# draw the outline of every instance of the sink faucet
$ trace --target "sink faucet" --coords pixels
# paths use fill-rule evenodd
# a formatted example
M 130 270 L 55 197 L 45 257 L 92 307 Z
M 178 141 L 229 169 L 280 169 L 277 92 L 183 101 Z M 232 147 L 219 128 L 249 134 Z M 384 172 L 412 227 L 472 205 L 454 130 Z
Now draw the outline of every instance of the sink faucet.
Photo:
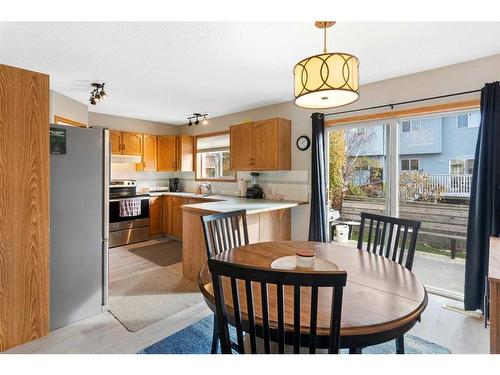
M 199 184 L 200 192 L 204 194 L 207 195 L 211 195 L 213 194 L 212 189 L 212 187 L 210 183 L 206 182 L 207 183 L 203 183 Z M 203 191 L 204 188 L 206 190 L 205 194 Z

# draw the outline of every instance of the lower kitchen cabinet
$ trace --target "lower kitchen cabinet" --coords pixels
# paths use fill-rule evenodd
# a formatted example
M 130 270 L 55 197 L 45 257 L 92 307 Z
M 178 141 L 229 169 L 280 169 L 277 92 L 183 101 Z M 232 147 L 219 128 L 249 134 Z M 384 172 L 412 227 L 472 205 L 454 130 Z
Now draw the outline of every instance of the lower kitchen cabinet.
M 164 234 L 182 238 L 183 225 L 182 224 L 182 211 L 181 206 L 187 204 L 188 204 L 188 199 L 179 197 L 169 196 L 163 196 L 163 230 Z
M 162 197 L 150 197 L 150 234 L 153 235 L 163 234 L 163 226 L 162 219 L 163 213 L 162 211 L 163 201 Z

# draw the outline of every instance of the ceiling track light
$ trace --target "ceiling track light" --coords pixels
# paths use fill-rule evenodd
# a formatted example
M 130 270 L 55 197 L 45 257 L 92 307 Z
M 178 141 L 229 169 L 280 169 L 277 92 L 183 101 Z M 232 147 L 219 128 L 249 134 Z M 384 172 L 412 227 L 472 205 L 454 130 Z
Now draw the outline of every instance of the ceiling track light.
M 200 122 L 200 118 L 202 118 L 204 123 L 206 123 L 207 119 L 206 121 L 208 115 L 205 113 L 206 114 L 197 113 L 193 113 L 193 115 L 186 118 L 190 121 L 186 124 L 191 127 L 194 123 L 194 125 L 198 125 Z
M 107 95 L 104 89 L 105 83 L 99 83 L 93 82 L 95 83 L 90 83 L 93 88 L 89 101 L 90 105 L 96 105 L 98 101 L 99 102 L 107 98 Z

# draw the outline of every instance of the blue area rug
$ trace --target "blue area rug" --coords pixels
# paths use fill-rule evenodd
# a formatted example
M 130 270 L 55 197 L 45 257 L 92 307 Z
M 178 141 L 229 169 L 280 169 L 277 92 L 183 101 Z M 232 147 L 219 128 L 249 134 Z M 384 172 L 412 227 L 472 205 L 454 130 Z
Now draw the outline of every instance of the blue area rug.
M 213 325 L 213 316 L 209 316 L 158 342 L 142 350 L 137 354 L 210 354 Z M 450 354 L 449 349 L 409 334 L 405 335 L 405 350 L 407 354 Z M 370 347 L 364 348 L 362 353 L 369 354 L 395 354 L 395 341 L 385 343 Z M 348 353 L 345 349 L 341 353 Z

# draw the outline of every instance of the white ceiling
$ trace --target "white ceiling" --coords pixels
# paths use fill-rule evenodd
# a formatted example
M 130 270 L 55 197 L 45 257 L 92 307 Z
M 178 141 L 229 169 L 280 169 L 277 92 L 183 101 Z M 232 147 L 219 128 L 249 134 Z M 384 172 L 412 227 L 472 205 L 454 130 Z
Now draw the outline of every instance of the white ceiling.
M 88 103 L 91 81 L 105 81 L 109 99 L 88 108 L 92 111 L 171 123 L 183 123 L 186 117 L 194 112 L 208 113 L 212 117 L 291 100 L 293 96 L 292 68 L 300 59 L 322 51 L 322 32 L 309 23 L 200 23 L 178 22 L 152 23 L 0 23 L 0 63 L 22 67 L 47 73 L 51 75 L 51 88 L 84 103 Z M 329 33 L 329 49 L 351 53 L 359 57 L 361 84 L 373 82 L 500 53 L 500 23 L 441 23 L 339 22 Z

